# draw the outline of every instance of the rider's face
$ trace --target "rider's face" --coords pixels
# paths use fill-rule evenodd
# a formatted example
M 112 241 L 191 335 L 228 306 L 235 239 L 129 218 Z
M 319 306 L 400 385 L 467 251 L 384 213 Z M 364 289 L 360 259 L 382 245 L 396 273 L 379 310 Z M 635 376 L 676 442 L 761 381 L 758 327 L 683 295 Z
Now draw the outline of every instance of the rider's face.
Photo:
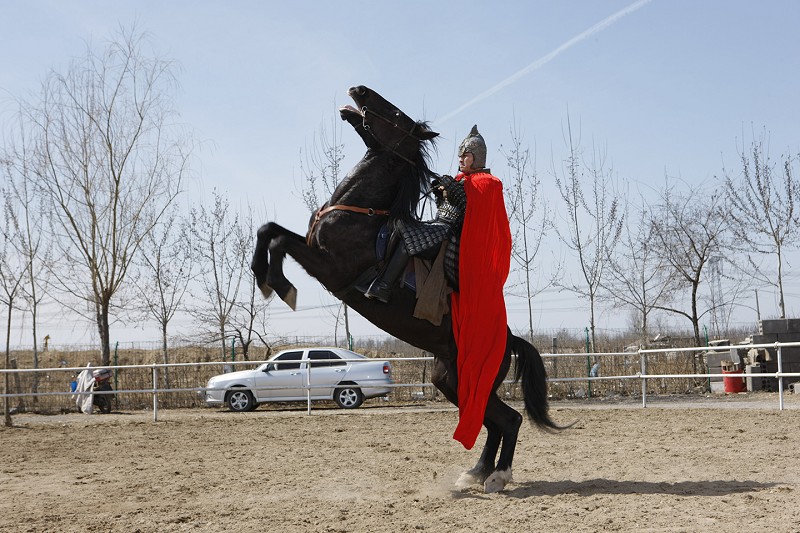
M 472 166 L 474 161 L 474 157 L 472 153 L 466 152 L 459 156 L 459 170 L 462 172 L 469 172 L 473 170 Z

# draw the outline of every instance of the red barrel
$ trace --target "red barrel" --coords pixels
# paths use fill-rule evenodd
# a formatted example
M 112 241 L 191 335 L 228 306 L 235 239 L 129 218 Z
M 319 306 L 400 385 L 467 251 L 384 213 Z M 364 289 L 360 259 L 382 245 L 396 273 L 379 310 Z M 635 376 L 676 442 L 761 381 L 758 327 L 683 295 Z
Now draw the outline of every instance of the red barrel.
M 747 392 L 745 377 L 742 377 L 744 371 L 736 370 L 727 371 L 723 369 L 721 373 L 733 375 L 731 377 L 723 376 L 724 393 L 734 393 Z

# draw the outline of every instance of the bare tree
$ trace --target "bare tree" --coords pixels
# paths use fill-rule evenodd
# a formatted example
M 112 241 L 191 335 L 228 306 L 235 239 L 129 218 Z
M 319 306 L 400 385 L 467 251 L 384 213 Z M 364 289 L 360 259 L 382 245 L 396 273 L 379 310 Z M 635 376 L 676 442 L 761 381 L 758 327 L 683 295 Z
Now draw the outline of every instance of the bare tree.
M 129 270 L 145 236 L 149 233 L 179 192 L 181 181 L 186 171 L 189 144 L 173 122 L 172 95 L 175 85 L 172 63 L 144 54 L 143 36 L 123 32 L 100 53 L 89 46 L 84 57 L 75 60 L 65 74 L 52 71 L 44 81 L 39 101 L 26 105 L 27 117 L 38 138 L 37 148 L 43 160 L 43 170 L 37 178 L 49 206 L 55 239 L 54 248 L 59 257 L 58 275 L 53 277 L 64 297 L 61 302 L 77 313 L 96 322 L 101 344 L 103 365 L 109 364 L 110 354 L 109 324 L 112 301 L 119 297 Z
M 712 310 L 710 307 L 701 312 L 700 307 L 702 301 L 701 286 L 707 279 L 706 267 L 712 258 L 720 255 L 727 245 L 729 222 L 722 195 L 715 192 L 706 192 L 699 188 L 690 187 L 687 191 L 679 191 L 673 186 L 667 186 L 662 190 L 659 203 L 653 207 L 652 220 L 658 251 L 666 259 L 680 281 L 682 287 L 689 288 L 689 311 L 674 305 L 661 305 L 655 307 L 682 316 L 691 321 L 696 345 L 701 347 L 700 322 L 701 317 Z
M 10 136 L 5 147 L 5 156 L 2 161 L 2 173 L 6 178 L 9 188 L 9 193 L 15 208 L 8 211 L 9 216 L 13 217 L 14 227 L 17 231 L 12 240 L 17 251 L 25 260 L 27 264 L 26 276 L 21 289 L 21 295 L 31 316 L 32 345 L 33 353 L 33 368 L 39 368 L 39 346 L 38 341 L 39 307 L 45 297 L 49 281 L 49 272 L 52 267 L 52 252 L 47 240 L 48 235 L 45 220 L 47 214 L 42 205 L 41 194 L 37 193 L 36 176 L 41 173 L 36 171 L 34 166 L 41 163 L 41 158 L 37 158 L 24 123 L 18 114 L 16 123 L 17 129 Z M 31 392 L 35 394 L 38 390 L 39 373 L 34 373 L 31 382 Z M 33 396 L 34 405 L 38 403 L 38 396 Z
M 652 312 L 668 302 L 675 284 L 675 274 L 656 242 L 655 228 L 651 220 L 650 211 L 642 197 L 640 206 L 631 207 L 625 218 L 619 244 L 609 258 L 608 277 L 604 284 L 616 307 L 625 307 L 632 310 L 632 324 L 639 335 L 640 342 L 645 342 L 649 335 L 649 318 Z
M 260 296 L 262 292 L 257 288 L 255 278 L 247 269 L 244 274 L 245 278 L 245 286 L 240 291 L 232 309 L 229 324 L 234 336 L 239 342 L 244 360 L 250 360 L 250 350 L 253 344 L 257 340 L 265 346 L 267 356 L 271 353 L 267 330 L 268 320 L 268 305 L 272 298 L 266 299 Z M 242 234 L 246 234 L 245 228 L 251 228 L 255 227 L 252 214 L 252 209 L 248 206 L 245 211 L 241 225 L 243 229 Z M 246 265 L 251 255 L 251 248 L 246 245 L 241 247 L 240 251 L 243 255 L 242 259 Z
M 140 272 L 136 285 L 145 313 L 160 325 L 163 363 L 169 365 L 168 328 L 170 322 L 181 308 L 192 274 L 193 267 L 191 241 L 186 220 L 181 220 L 174 203 L 159 223 L 144 237 L 138 261 Z M 169 367 L 164 369 L 165 383 L 169 389 Z
M 245 276 L 251 277 L 248 265 L 251 241 L 250 228 L 243 229 L 237 213 L 231 214 L 228 201 L 215 190 L 213 194 L 213 206 L 209 209 L 203 206 L 190 212 L 190 229 L 194 250 L 194 260 L 199 269 L 197 279 L 200 286 L 192 293 L 198 303 L 190 313 L 198 320 L 198 326 L 207 328 L 204 334 L 208 342 L 220 342 L 222 358 L 224 358 L 232 315 L 237 303 L 242 282 Z
M 302 178 L 300 185 L 300 194 L 305 205 L 313 215 L 322 205 L 331 196 L 341 180 L 341 163 L 344 158 L 344 144 L 340 143 L 341 133 L 340 121 L 332 120 L 330 128 L 326 128 L 323 124 L 313 138 L 311 147 L 300 153 L 300 163 Z
M 343 324 L 346 337 L 344 341 L 346 348 L 352 350 L 353 348 L 353 337 L 350 331 L 348 307 L 343 301 L 334 306 L 337 310 L 335 319 L 334 338 L 334 344 L 339 347 L 338 336 L 338 328 L 340 323 Z
M 533 340 L 533 298 L 553 284 L 552 279 L 534 284 L 534 279 L 539 273 L 540 269 L 536 262 L 545 237 L 552 225 L 548 205 L 541 195 L 541 183 L 535 168 L 535 156 L 532 162 L 529 148 L 523 145 L 522 135 L 514 122 L 510 130 L 511 144 L 507 152 L 501 146 L 500 150 L 506 159 L 510 174 L 511 186 L 506 189 L 506 202 L 512 229 L 512 257 L 522 277 L 522 286 L 523 294 L 517 294 L 513 290 L 510 295 L 519 296 L 525 299 L 528 311 L 529 339 Z
M 300 153 L 300 163 L 302 178 L 300 185 L 300 194 L 305 205 L 312 216 L 327 201 L 341 181 L 341 163 L 344 158 L 344 144 L 340 143 L 341 133 L 341 121 L 333 117 L 329 128 L 321 124 L 319 131 L 315 133 L 311 147 Z M 350 347 L 352 339 L 349 326 L 348 306 L 342 302 L 340 306 L 336 306 L 336 313 L 331 314 L 335 320 L 335 337 L 337 334 L 339 325 L 343 320 L 348 347 Z
M 709 275 L 707 277 L 710 289 L 704 299 L 709 308 L 709 312 L 711 316 L 711 333 L 718 339 L 730 334 L 730 322 L 735 308 L 748 307 L 741 303 L 745 295 L 753 289 L 754 280 L 751 269 L 741 263 L 735 254 L 712 255 L 708 262 Z M 729 249 L 734 250 L 728 230 L 724 246 Z
M 570 121 L 568 120 L 565 140 L 569 153 L 564 163 L 566 167 L 559 173 L 554 167 L 553 172 L 566 212 L 565 219 L 566 229 L 555 228 L 562 243 L 577 256 L 577 264 L 582 280 L 581 284 L 557 281 L 556 285 L 588 300 L 590 308 L 590 328 L 592 352 L 596 345 L 596 305 L 609 264 L 609 258 L 620 238 L 624 216 L 613 189 L 612 171 L 605 169 L 605 154 L 596 149 L 592 150 L 591 160 L 587 164 L 583 160 L 580 147 L 580 140 L 573 137 Z M 590 197 L 585 196 L 584 187 L 588 184 Z
M 6 370 L 10 369 L 10 343 L 12 320 L 16 299 L 25 278 L 28 267 L 26 257 L 18 251 L 13 242 L 19 231 L 17 223 L 17 217 L 13 216 L 14 204 L 12 195 L 7 190 L 0 190 L 3 204 L 3 216 L 0 234 L 0 292 L 0 304 L 4 305 L 7 313 L 5 359 L 4 366 Z M 5 426 L 13 426 L 10 410 L 10 373 L 4 373 L 4 414 Z
M 748 150 L 742 150 L 740 157 L 742 172 L 739 177 L 733 177 L 724 169 L 726 198 L 729 204 L 729 219 L 740 250 L 746 254 L 750 272 L 759 282 L 774 287 L 778 293 L 780 318 L 786 318 L 786 309 L 784 289 L 784 255 L 787 248 L 797 248 L 800 237 L 800 185 L 794 171 L 795 157 L 788 155 L 781 155 L 780 169 L 771 161 L 768 148 L 763 137 L 752 142 Z M 765 270 L 759 261 L 754 260 L 753 254 L 773 256 L 775 270 Z
M 248 276 L 247 284 L 240 297 L 235 303 L 231 314 L 230 327 L 242 350 L 242 355 L 245 360 L 250 360 L 250 353 L 253 343 L 257 340 L 265 346 L 267 357 L 272 351 L 268 340 L 267 327 L 268 320 L 267 305 L 269 301 L 261 297 L 261 292 L 257 288 L 254 276 Z

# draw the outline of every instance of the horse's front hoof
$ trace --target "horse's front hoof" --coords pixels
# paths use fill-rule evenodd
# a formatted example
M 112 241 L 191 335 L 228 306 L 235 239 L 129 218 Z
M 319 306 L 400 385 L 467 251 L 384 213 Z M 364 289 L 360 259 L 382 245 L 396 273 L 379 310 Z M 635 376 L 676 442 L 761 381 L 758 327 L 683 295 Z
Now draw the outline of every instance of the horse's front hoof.
M 512 474 L 511 469 L 501 471 L 495 471 L 484 481 L 484 493 L 495 493 L 503 490 L 508 483 L 512 481 Z
M 283 299 L 284 301 L 293 311 L 296 310 L 297 296 L 297 290 L 295 287 L 291 287 Z
M 480 477 L 471 471 L 467 471 L 462 473 L 454 484 L 458 490 L 465 490 L 474 485 L 478 485 L 483 481 Z

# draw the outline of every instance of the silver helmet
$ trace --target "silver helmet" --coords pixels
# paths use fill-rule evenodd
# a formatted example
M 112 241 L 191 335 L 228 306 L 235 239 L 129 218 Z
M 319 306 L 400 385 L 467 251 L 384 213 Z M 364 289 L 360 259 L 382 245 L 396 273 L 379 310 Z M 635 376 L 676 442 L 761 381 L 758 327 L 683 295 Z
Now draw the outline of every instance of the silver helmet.
M 473 163 L 472 167 L 475 169 L 480 169 L 485 167 L 487 150 L 483 137 L 479 133 L 476 125 L 474 125 L 469 134 L 460 144 L 458 153 L 459 157 L 468 152 L 473 154 Z

